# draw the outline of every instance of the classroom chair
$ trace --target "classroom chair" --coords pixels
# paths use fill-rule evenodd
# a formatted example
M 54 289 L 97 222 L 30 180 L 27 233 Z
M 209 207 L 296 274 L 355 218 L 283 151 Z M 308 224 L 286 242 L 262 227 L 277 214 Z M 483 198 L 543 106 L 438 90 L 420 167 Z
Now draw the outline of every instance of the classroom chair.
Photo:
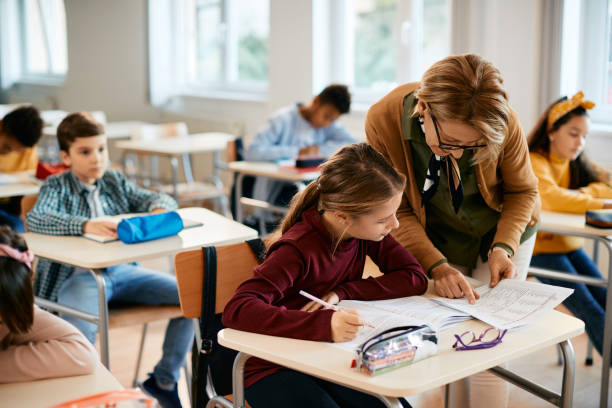
M 219 210 L 218 205 L 225 216 L 230 216 L 229 204 L 225 189 L 217 174 L 218 169 L 223 168 L 223 164 L 214 153 L 213 176 L 207 181 L 196 181 L 193 174 L 190 154 L 183 154 L 179 156 L 168 156 L 171 169 L 171 179 L 167 180 L 159 176 L 159 156 L 145 152 L 136 153 L 137 158 L 136 163 L 130 162 L 129 156 L 135 153 L 123 154 L 124 173 L 131 178 L 140 181 L 145 187 L 154 187 L 168 194 L 172 195 L 179 204 L 198 203 L 207 200 L 214 200 L 215 210 Z M 156 140 L 174 138 L 180 139 L 189 137 L 187 126 L 184 122 L 145 125 L 134 128 L 131 139 L 141 141 L 152 142 Z M 178 172 L 181 165 L 183 169 L 183 175 L 185 182 L 179 182 Z M 149 171 L 144 173 L 144 157 L 148 157 Z
M 247 242 L 236 244 L 216 247 L 217 259 L 215 313 L 221 313 L 239 285 L 244 281 L 251 277 L 253 269 L 258 265 L 258 261 Z M 175 266 L 181 309 L 185 317 L 196 319 L 200 317 L 202 309 L 204 255 L 201 249 L 180 252 L 175 255 Z M 212 383 L 211 375 L 208 375 L 206 385 L 206 391 L 211 401 L 222 407 L 232 407 L 231 401 L 223 396 L 218 395 Z M 198 353 L 202 350 L 201 334 L 196 323 L 196 344 Z M 196 387 L 192 385 L 192 392 L 196 392 Z M 192 401 L 196 401 L 195 395 L 192 395 Z
M 166 320 L 183 316 L 179 306 L 169 305 L 149 305 L 131 304 L 129 305 L 114 306 L 109 308 L 108 326 L 107 331 L 115 328 L 126 327 L 137 325 L 142 325 L 142 330 L 134 375 L 132 383 L 135 387 L 137 385 L 144 346 L 149 323 L 157 321 Z M 60 304 L 36 297 L 36 304 L 57 313 L 74 314 L 64 308 Z M 37 195 L 31 195 L 22 197 L 21 204 L 21 216 L 24 221 L 27 230 L 27 223 L 25 223 L 25 215 L 32 209 L 35 204 L 37 199 Z M 184 369 L 189 392 L 191 395 L 191 377 L 186 360 L 184 364 Z

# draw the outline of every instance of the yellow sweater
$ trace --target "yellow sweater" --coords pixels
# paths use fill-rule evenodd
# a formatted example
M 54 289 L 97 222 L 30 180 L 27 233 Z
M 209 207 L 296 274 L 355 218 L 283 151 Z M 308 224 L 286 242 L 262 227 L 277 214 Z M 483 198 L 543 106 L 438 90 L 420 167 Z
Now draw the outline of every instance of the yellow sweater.
M 0 173 L 18 172 L 19 171 L 36 170 L 38 160 L 36 151 L 36 147 L 26 149 L 22 152 L 13 152 L 2 155 L 0 155 Z
M 576 190 L 569 189 L 570 179 L 570 169 L 569 160 L 560 158 L 551 154 L 547 157 L 538 153 L 530 153 L 531 163 L 535 174 L 538 179 L 538 188 L 542 203 L 542 210 L 583 214 L 587 210 L 603 208 L 605 198 L 612 198 L 612 188 L 605 183 L 595 182 Z M 585 242 L 582 238 L 538 232 L 534 251 L 534 255 L 542 253 L 563 253 L 573 251 L 582 247 Z

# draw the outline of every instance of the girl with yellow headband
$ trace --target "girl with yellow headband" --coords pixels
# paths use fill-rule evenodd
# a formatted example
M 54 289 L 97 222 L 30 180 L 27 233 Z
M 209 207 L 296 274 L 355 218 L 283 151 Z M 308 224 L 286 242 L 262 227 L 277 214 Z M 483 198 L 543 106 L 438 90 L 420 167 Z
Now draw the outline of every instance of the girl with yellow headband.
M 612 208 L 612 193 L 610 174 L 587 160 L 583 152 L 589 128 L 589 120 L 587 111 L 594 107 L 594 103 L 583 99 L 583 93 L 579 92 L 570 99 L 565 97 L 552 104 L 542 116 L 528 137 L 531 161 L 534 172 L 539 181 L 538 185 L 543 210 L 584 214 L 586 210 L 608 208 Z M 583 238 L 538 232 L 531 265 L 538 267 L 598 278 L 602 277 L 597 267 L 583 249 Z M 584 321 L 588 336 L 600 354 L 602 354 L 605 313 L 606 290 L 603 288 L 545 278 L 539 278 L 542 282 L 574 289 L 574 293 L 562 303 L 577 317 Z

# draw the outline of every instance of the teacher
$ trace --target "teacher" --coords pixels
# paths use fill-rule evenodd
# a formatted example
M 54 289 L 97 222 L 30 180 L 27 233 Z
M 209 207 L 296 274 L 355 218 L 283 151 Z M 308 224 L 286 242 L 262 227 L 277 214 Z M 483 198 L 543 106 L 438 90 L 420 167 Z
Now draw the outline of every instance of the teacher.
M 400 226 L 392 235 L 414 255 L 433 280 L 436 293 L 447 298 L 467 297 L 471 304 L 479 297 L 465 277 L 470 276 L 494 286 L 502 279 L 511 278 L 525 279 L 534 245 L 539 213 L 537 182 L 530 164 L 527 142 L 515 112 L 511 109 L 499 70 L 480 56 L 469 54 L 448 57 L 432 65 L 424 74 L 420 82 L 401 85 L 372 106 L 366 117 L 365 129 L 368 143 L 383 154 L 397 170 L 406 176 L 407 182 L 397 216 Z M 506 406 L 499 399 L 493 406 Z M 481 404 L 488 398 L 476 396 Z M 498 394 L 503 392 L 492 388 L 488 391 Z

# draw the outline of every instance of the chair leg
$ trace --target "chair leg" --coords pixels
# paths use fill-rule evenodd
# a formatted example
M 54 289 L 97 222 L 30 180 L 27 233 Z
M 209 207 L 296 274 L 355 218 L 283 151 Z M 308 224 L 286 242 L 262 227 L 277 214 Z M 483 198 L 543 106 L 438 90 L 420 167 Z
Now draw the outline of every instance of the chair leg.
M 187 357 L 184 362 L 183 367 L 184 372 L 188 390 L 188 393 L 191 405 L 193 405 L 193 401 L 191 400 L 192 396 L 192 382 L 191 373 L 189 369 L 189 365 L 187 359 Z
M 148 323 L 144 323 L 142 332 L 141 337 L 139 350 L 137 360 L 136 366 L 132 383 L 136 388 L 138 381 L 138 377 L 141 363 L 144 346 L 147 331 L 148 327 Z
M 587 338 L 587 348 L 585 361 L 585 365 L 590 366 L 594 365 L 593 364 L 593 345 L 589 338 L 588 340 Z

